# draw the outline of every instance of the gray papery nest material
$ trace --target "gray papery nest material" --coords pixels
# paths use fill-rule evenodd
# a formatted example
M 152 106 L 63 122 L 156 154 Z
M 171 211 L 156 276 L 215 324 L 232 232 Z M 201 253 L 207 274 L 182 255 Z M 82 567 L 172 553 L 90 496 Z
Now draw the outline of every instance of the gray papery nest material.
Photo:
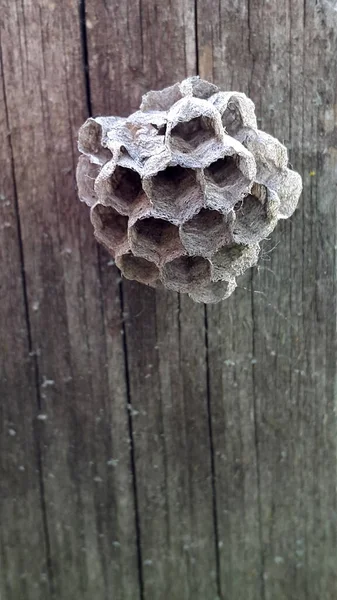
M 171 290 L 186 293 L 197 302 L 217 302 L 230 296 L 236 287 L 236 278 L 257 263 L 261 240 L 269 236 L 279 220 L 290 217 L 295 210 L 302 188 L 301 175 L 288 168 L 287 150 L 277 139 L 258 129 L 253 102 L 244 93 L 220 91 L 214 84 L 192 77 L 160 91 L 151 91 L 143 97 L 140 109 L 126 118 L 114 117 L 89 118 L 79 130 L 79 149 L 82 154 L 76 167 L 79 198 L 90 206 L 95 237 L 109 251 L 124 276 L 154 287 L 163 286 Z

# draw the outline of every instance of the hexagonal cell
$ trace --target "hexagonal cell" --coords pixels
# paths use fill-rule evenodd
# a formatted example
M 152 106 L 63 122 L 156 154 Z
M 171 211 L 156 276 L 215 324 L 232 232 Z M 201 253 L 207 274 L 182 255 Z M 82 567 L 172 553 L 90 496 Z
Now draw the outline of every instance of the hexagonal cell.
M 194 291 L 188 294 L 195 302 L 204 303 L 216 303 L 222 300 L 228 298 L 232 294 L 236 287 L 235 278 L 230 281 L 223 281 L 211 282 L 204 286 L 201 286 Z
M 243 126 L 243 122 L 241 114 L 238 106 L 233 103 L 229 103 L 222 116 L 222 122 L 224 127 L 226 131 L 229 135 L 234 136 Z
M 226 216 L 214 210 L 202 209 L 199 213 L 181 227 L 180 232 L 180 236 L 184 246 L 190 255 L 201 255 L 206 257 L 212 255 L 222 246 L 232 242 L 232 230 L 234 218 L 233 211 Z
M 257 168 L 256 179 L 259 183 L 266 184 L 272 174 L 281 169 L 286 169 L 288 164 L 288 153 L 286 147 L 278 140 L 269 134 L 260 130 L 254 130 L 248 129 L 244 131 L 243 130 L 241 142 L 254 156 Z
M 193 76 L 188 78 L 181 82 L 180 86 L 185 96 L 191 92 L 194 97 L 202 99 L 207 99 L 218 91 L 219 88 L 214 84 L 202 79 L 198 76 Z
M 121 160 L 125 160 L 125 156 L 129 155 L 136 165 L 142 164 L 149 158 L 160 153 L 165 151 L 166 116 L 166 112 L 162 111 L 152 111 L 148 113 L 141 111 L 136 111 L 121 123 L 118 122 L 108 133 L 107 138 L 107 146 L 115 157 L 119 154 L 117 162 L 122 165 Z
M 172 158 L 173 162 L 189 168 L 201 168 L 209 164 L 221 155 L 223 151 L 223 129 L 220 114 L 211 103 L 205 100 L 189 96 L 177 102 L 171 109 L 168 114 L 168 123 L 166 137 L 166 142 L 172 153 Z
M 99 242 L 113 255 L 120 252 L 127 251 L 129 246 L 127 236 L 128 221 L 127 217 L 121 215 L 113 208 L 96 203 L 91 209 L 90 217 L 94 228 L 94 233 L 97 240 Z
M 249 268 L 255 265 L 258 259 L 260 249 L 259 244 L 246 245 L 234 244 L 233 245 L 221 248 L 211 259 L 211 268 L 212 280 L 215 281 L 224 280 L 229 281 L 242 274 Z
M 257 123 L 255 113 L 255 107 L 252 101 L 243 94 L 233 94 L 229 99 L 226 107 L 222 114 L 222 122 L 224 127 L 228 134 L 234 137 L 238 135 L 241 129 L 249 127 L 250 128 L 257 129 Z
M 125 278 L 156 287 L 156 284 L 159 280 L 159 270 L 153 263 L 141 257 L 136 257 L 131 253 L 127 253 L 116 258 L 116 265 L 121 271 Z
M 267 186 L 276 192 L 279 198 L 280 202 L 278 213 L 278 217 L 281 219 L 285 219 L 290 217 L 296 209 L 302 190 L 302 179 L 300 174 L 290 169 L 287 168 L 272 174 L 268 179 Z
M 225 156 L 212 164 L 204 170 L 205 182 L 205 187 L 206 205 L 211 208 L 217 209 L 225 213 L 232 209 L 240 197 L 249 190 L 250 185 L 250 181 L 242 172 L 239 167 L 240 161 L 240 157 L 235 154 L 231 156 Z
M 142 97 L 142 102 L 140 107 L 142 111 L 148 111 L 167 110 L 176 102 L 183 97 L 183 95 L 180 89 L 180 85 L 181 84 L 177 83 L 173 85 L 165 88 L 161 90 L 150 91 Z
M 88 118 L 79 130 L 78 139 L 78 145 L 80 152 L 91 157 L 93 161 L 99 164 L 103 164 L 110 160 L 112 156 L 111 152 L 105 145 L 108 139 L 107 136 L 109 129 L 113 127 L 118 120 L 118 117 L 99 117 L 95 118 Z
M 210 265 L 209 261 L 201 257 L 193 257 L 185 256 L 176 259 L 166 264 L 161 271 L 161 277 L 163 282 L 168 289 L 184 293 L 191 292 L 198 288 L 198 286 L 207 284 L 210 280 Z
M 84 155 L 79 157 L 76 173 L 77 188 L 78 192 L 79 199 L 83 202 L 85 202 L 88 206 L 92 206 L 96 201 L 96 195 L 94 189 L 94 184 L 97 177 L 100 171 L 100 165 L 91 162 L 90 158 Z
M 130 215 L 132 211 L 139 202 L 142 194 L 143 193 L 141 179 L 140 175 L 132 169 L 122 166 L 117 165 L 111 161 L 104 166 L 96 180 L 95 187 L 95 191 L 100 202 L 105 205 L 110 205 L 114 207 L 123 215 Z
M 170 220 L 177 225 L 185 221 L 195 214 L 202 207 L 203 201 L 203 195 L 199 184 L 196 179 L 196 175 L 193 170 L 184 168 L 179 166 L 171 166 L 159 172 L 154 177 L 142 180 L 144 189 L 154 206 L 157 215 Z
M 206 142 L 212 139 L 214 135 L 214 129 L 212 121 L 209 117 L 199 116 L 185 122 L 178 123 L 171 131 L 171 148 L 176 149 L 185 154 L 187 154 Z
M 248 128 L 257 129 L 257 123 L 255 113 L 255 108 L 254 104 L 245 94 L 236 92 L 218 92 L 211 97 L 210 100 L 219 111 L 222 118 L 222 123 L 227 133 L 231 136 L 236 137 L 242 128 Z
M 152 261 L 158 265 L 162 264 L 186 253 L 179 238 L 179 230 L 175 225 L 165 220 L 155 218 L 153 216 L 137 219 L 136 222 L 129 227 L 129 240 L 132 251 L 136 256 L 140 256 Z
M 145 111 L 162 110 L 167 110 L 174 104 L 183 97 L 186 96 L 192 95 L 197 98 L 205 99 L 216 93 L 219 90 L 217 86 L 200 78 L 199 76 L 193 76 L 186 79 L 181 82 L 165 88 L 162 90 L 151 91 L 144 95 L 142 99 L 141 110 Z
M 255 180 L 259 183 L 267 186 L 269 190 L 273 190 L 278 196 L 280 201 L 279 214 L 279 218 L 289 218 L 295 210 L 302 191 L 302 180 L 300 174 L 288 168 L 288 153 L 286 147 L 274 137 L 260 130 L 255 131 L 247 130 L 243 136 L 242 143 L 248 150 L 254 154 L 257 170 Z
M 250 193 L 237 203 L 234 208 L 236 216 L 236 220 L 233 233 L 234 242 L 241 244 L 250 244 L 260 241 L 268 236 L 276 226 L 278 218 L 279 199 L 276 193 L 268 189 L 264 185 L 254 184 Z
M 215 183 L 220 187 L 224 187 L 232 185 L 236 183 L 237 178 L 239 178 L 242 174 L 238 166 L 239 158 L 236 154 L 232 156 L 226 156 L 218 160 L 210 165 L 205 171 L 205 177 L 211 181 Z
M 127 124 L 133 132 L 134 140 L 137 147 L 137 157 L 142 160 L 162 151 L 164 144 L 167 125 L 166 116 L 164 117 L 162 112 L 154 113 L 144 113 L 139 110 L 137 114 L 143 115 L 143 119 L 134 117 L 134 119 Z

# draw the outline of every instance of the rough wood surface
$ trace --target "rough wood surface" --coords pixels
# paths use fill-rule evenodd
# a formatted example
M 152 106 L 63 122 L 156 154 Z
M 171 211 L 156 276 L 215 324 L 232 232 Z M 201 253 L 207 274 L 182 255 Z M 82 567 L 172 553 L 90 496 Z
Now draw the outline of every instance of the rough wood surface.
M 48 574 L 48 539 L 46 535 L 45 510 L 41 458 L 41 444 L 38 436 L 39 426 L 37 419 L 39 412 L 39 401 L 36 389 L 36 360 L 32 348 L 31 333 L 27 318 L 26 282 L 24 269 L 13 160 L 13 155 L 5 96 L 3 65 L 0 60 L 0 149 L 1 171 L 0 206 L 0 262 L 1 266 L 0 303 L 1 352 L 0 357 L 0 464 L 1 482 L 0 527 L 1 559 L 0 596 L 6 598 L 49 599 Z
M 223 11 L 219 23 L 231 22 L 230 31 L 225 26 L 207 26 L 207 15 L 218 9 L 218 2 L 205 2 L 199 11 L 198 27 L 200 74 L 226 86 L 241 87 L 256 103 L 260 126 L 280 138 L 291 151 L 290 160 L 303 176 L 304 192 L 294 218 L 273 235 L 262 251 L 266 259 L 252 276 L 251 296 L 245 294 L 246 331 L 251 330 L 251 348 L 238 351 L 235 345 L 226 357 L 234 363 L 228 368 L 242 395 L 242 370 L 252 358 L 252 378 L 248 386 L 251 396 L 253 418 L 243 420 L 255 439 L 259 542 L 256 547 L 260 560 L 261 597 L 272 600 L 334 598 L 337 587 L 336 550 L 336 488 L 335 483 L 336 443 L 335 387 L 336 377 L 336 193 L 337 171 L 336 134 L 336 70 L 337 14 L 335 2 L 292 2 L 286 5 L 275 2 L 266 4 L 253 0 L 246 5 L 236 2 L 221 7 Z M 210 309 L 210 334 L 215 362 L 211 360 L 211 375 L 220 368 L 218 350 L 222 338 L 215 335 L 215 324 L 223 331 L 229 318 L 222 306 L 223 318 L 214 307 Z M 241 450 L 238 458 L 243 482 L 253 466 L 252 456 Z M 252 583 L 244 593 L 237 578 L 232 597 L 260 597 Z M 215 380 L 212 397 L 216 406 L 228 401 L 220 399 L 218 379 Z M 225 477 L 222 463 L 219 459 L 216 466 L 217 482 Z M 232 337 L 236 341 L 243 335 L 241 326 Z M 242 303 L 234 297 L 233 307 L 243 309 Z M 224 398 L 231 397 L 231 387 L 227 387 Z M 244 537 L 244 545 L 254 538 L 248 535 Z M 220 572 L 226 573 L 226 559 Z M 238 554 L 236 564 L 243 564 Z
M 0 110 L 0 250 L 1 392 L 0 483 L 0 599 L 115 600 L 335 600 L 337 594 L 336 431 L 336 170 L 337 6 L 334 0 L 295 0 L 289 3 L 255 0 L 180 0 L 170 5 L 163 1 L 71 0 L 67 2 L 2 0 L 0 16 L 1 67 Z M 148 289 L 134 282 L 123 281 L 106 252 L 95 245 L 86 209 L 77 202 L 75 186 L 76 130 L 89 114 L 130 114 L 148 89 L 158 89 L 196 73 L 226 89 L 239 89 L 255 101 L 259 125 L 290 148 L 292 165 L 303 175 L 304 195 L 291 221 L 282 223 L 262 248 L 261 265 L 242 279 L 233 297 L 219 305 L 206 308 L 172 292 Z

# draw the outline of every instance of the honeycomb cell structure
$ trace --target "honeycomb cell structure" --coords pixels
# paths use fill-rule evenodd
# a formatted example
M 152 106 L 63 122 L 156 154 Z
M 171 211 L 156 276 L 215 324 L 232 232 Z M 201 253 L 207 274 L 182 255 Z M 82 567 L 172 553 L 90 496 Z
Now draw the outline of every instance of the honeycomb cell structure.
M 139 110 L 127 117 L 99 117 L 87 119 L 80 129 L 78 146 L 81 153 L 77 168 L 78 197 L 89 206 L 95 237 L 111 254 L 124 277 L 155 287 L 165 287 L 170 290 L 188 294 L 196 302 L 213 303 L 228 298 L 236 288 L 238 278 L 258 261 L 261 241 L 270 235 L 280 219 L 290 218 L 296 207 L 302 190 L 301 175 L 289 168 L 287 150 L 277 139 L 257 128 L 254 103 L 244 93 L 220 91 L 217 86 L 198 77 L 192 77 L 159 91 L 149 91 L 143 98 Z

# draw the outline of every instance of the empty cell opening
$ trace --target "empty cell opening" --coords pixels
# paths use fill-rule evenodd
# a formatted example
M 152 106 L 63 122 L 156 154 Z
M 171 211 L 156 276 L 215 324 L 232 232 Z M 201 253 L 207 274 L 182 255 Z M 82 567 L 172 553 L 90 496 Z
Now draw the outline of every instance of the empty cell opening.
M 183 225 L 181 231 L 181 238 L 185 247 L 190 254 L 195 254 L 210 255 L 223 245 L 231 242 L 231 232 L 225 218 L 222 214 L 215 210 L 202 209 L 197 215 Z
M 159 275 L 159 271 L 156 265 L 145 259 L 141 257 L 136 257 L 131 254 L 125 254 L 117 259 L 116 262 L 117 266 L 120 268 L 124 276 L 128 279 L 135 280 L 147 284 L 154 283 L 158 279 Z
M 111 165 L 109 164 L 107 170 L 104 166 L 95 183 L 95 191 L 100 203 L 111 205 L 123 214 L 129 215 L 140 197 L 142 193 L 142 186 L 141 179 L 138 173 L 131 169 L 120 166 L 113 167 L 113 173 L 111 174 Z
M 205 235 L 207 236 L 213 232 L 217 231 L 223 224 L 224 218 L 222 214 L 217 211 L 213 210 L 202 209 L 199 213 L 184 225 L 183 228 L 186 233 L 194 233 L 200 235 Z
M 233 185 L 243 178 L 243 175 L 239 168 L 239 158 L 237 155 L 227 156 L 212 163 L 205 171 L 205 178 L 220 187 L 224 187 Z
M 179 196 L 180 189 L 185 187 L 194 183 L 195 179 L 194 176 L 193 171 L 178 166 L 176 167 L 168 167 L 164 171 L 160 171 L 153 179 L 153 182 L 155 186 L 159 185 L 163 192 L 166 190 L 176 196 Z
M 211 119 L 208 117 L 199 116 L 192 119 L 190 121 L 178 123 L 171 131 L 171 145 L 183 153 L 188 153 L 196 149 L 197 147 L 213 138 L 215 134 L 214 127 Z
M 208 282 L 210 277 L 210 264 L 206 259 L 199 257 L 188 257 L 186 256 L 177 258 L 166 265 L 163 270 L 163 274 L 166 284 L 172 289 L 183 292 L 191 291 L 199 285 Z
M 242 128 L 243 124 L 241 114 L 239 108 L 233 103 L 229 103 L 222 116 L 222 123 L 227 133 L 232 136 L 235 136 L 238 131 Z
M 152 180 L 154 193 L 158 190 L 160 198 L 164 195 L 170 197 L 173 202 L 183 193 L 186 191 L 186 188 L 193 186 L 195 183 L 194 171 L 178 166 L 173 167 L 168 167 L 164 170 L 159 172 Z
M 132 246 L 135 253 L 140 254 L 156 262 L 161 262 L 170 259 L 173 255 L 177 256 L 182 250 L 182 248 L 179 236 L 179 231 L 177 227 L 171 223 L 161 219 L 157 219 L 152 217 L 138 220 L 131 230 L 130 234 Z
M 121 215 L 113 208 L 104 206 L 100 204 L 96 204 L 92 209 L 91 215 L 91 219 L 95 229 L 96 238 L 112 250 L 127 240 L 127 233 L 128 221 L 127 217 Z
M 234 208 L 236 215 L 236 220 L 234 230 L 234 236 L 237 242 L 248 243 L 260 240 L 267 222 L 267 217 L 266 208 L 263 201 L 253 194 L 249 194 L 243 198 L 243 200 L 237 203 Z
M 127 203 L 133 203 L 140 193 L 142 189 L 141 180 L 140 176 L 137 172 L 127 168 L 119 166 L 117 166 L 115 170 L 110 179 L 111 188 L 115 196 L 119 199 Z
M 202 203 L 202 193 L 199 184 L 197 183 L 194 171 L 178 166 L 169 167 L 162 171 L 152 178 L 150 195 L 154 205 L 166 218 L 179 222 L 185 220 L 195 212 Z

